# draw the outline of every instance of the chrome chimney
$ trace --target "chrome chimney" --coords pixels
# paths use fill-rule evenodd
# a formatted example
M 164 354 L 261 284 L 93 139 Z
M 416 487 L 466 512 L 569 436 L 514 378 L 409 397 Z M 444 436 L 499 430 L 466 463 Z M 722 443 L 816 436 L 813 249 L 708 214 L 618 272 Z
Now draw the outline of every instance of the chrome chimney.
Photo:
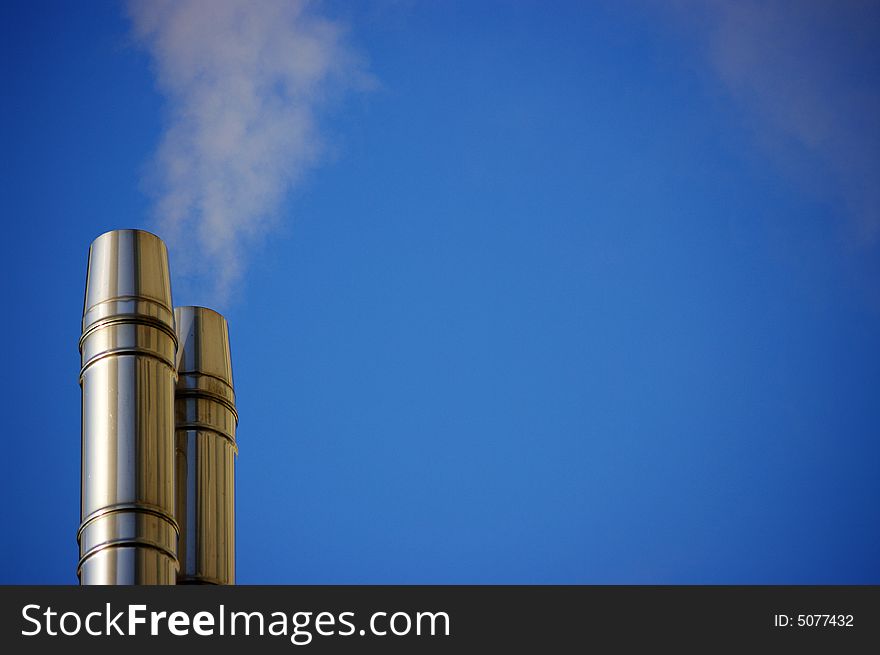
M 174 404 L 176 339 L 166 247 L 157 236 L 140 230 L 116 230 L 101 235 L 90 246 L 81 338 L 82 436 L 81 519 L 78 535 L 80 558 L 77 571 L 81 584 L 174 584 L 178 567 L 176 552 L 178 528 L 174 518 Z
M 174 310 L 180 348 L 178 352 L 178 377 L 175 400 L 177 497 L 176 516 L 181 528 L 178 550 L 180 569 L 177 579 L 178 584 L 235 584 L 234 483 L 234 459 L 237 453 L 235 434 L 238 418 L 236 411 L 227 323 L 224 317 L 212 310 L 201 307 L 179 307 Z

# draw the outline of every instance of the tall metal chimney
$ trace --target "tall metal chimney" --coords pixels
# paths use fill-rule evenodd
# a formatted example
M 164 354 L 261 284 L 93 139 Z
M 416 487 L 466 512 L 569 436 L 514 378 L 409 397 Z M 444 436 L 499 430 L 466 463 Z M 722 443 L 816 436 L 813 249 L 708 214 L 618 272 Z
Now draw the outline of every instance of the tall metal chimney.
M 174 407 L 176 339 L 166 246 L 157 236 L 140 230 L 116 230 L 101 235 L 90 246 L 81 339 L 82 435 L 81 523 L 78 533 L 80 558 L 77 570 L 81 584 L 174 584 L 178 568 L 176 549 L 179 530 L 174 518 Z
M 180 568 L 177 584 L 235 584 L 234 481 L 234 459 L 237 453 L 235 434 L 238 418 L 235 402 L 227 322 L 221 314 L 203 307 L 179 307 L 174 310 L 180 348 L 178 352 L 178 379 L 175 398 L 177 499 L 176 516 L 181 528 L 178 550 Z

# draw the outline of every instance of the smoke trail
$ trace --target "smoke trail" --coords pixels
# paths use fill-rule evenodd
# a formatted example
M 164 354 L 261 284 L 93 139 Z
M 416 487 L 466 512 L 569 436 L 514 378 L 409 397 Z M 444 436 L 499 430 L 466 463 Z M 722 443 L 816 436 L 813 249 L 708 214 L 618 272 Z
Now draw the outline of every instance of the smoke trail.
M 874 245 L 880 237 L 880 118 L 880 94 L 877 83 L 880 7 L 877 3 L 857 1 L 807 2 L 729 0 L 710 3 L 683 2 L 677 9 L 706 40 L 713 69 L 736 101 L 748 111 L 760 131 L 783 135 L 800 146 L 802 154 L 812 158 L 824 175 L 822 187 L 832 189 L 836 199 L 853 220 L 855 236 L 863 245 Z
M 136 37 L 152 54 L 159 87 L 168 100 L 167 125 L 153 163 L 152 180 L 156 195 L 155 216 L 159 231 L 169 242 L 175 258 L 175 270 L 187 277 L 211 281 L 216 302 L 223 302 L 246 266 L 245 248 L 263 238 L 280 219 L 279 210 L 284 196 L 321 157 L 322 143 L 316 114 L 328 96 L 352 85 L 362 85 L 367 78 L 345 42 L 343 28 L 337 23 L 315 15 L 303 0 L 132 0 L 128 6 Z M 187 257 L 180 257 L 180 244 L 186 244 Z

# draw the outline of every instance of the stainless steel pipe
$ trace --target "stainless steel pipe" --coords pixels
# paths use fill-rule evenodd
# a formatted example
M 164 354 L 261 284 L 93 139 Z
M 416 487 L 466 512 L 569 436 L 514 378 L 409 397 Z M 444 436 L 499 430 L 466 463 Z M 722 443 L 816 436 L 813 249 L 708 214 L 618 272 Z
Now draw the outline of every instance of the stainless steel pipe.
M 156 235 L 137 230 L 116 230 L 101 235 L 90 246 L 81 338 L 82 436 L 81 522 L 78 534 L 80 559 L 77 570 L 81 584 L 174 584 L 178 567 L 176 552 L 178 528 L 174 518 L 174 407 L 176 338 L 166 246 Z
M 204 307 L 179 307 L 174 310 L 180 346 L 178 353 L 178 377 L 175 400 L 177 500 L 176 516 L 181 528 L 178 550 L 180 565 L 177 584 L 235 584 L 234 487 L 234 460 L 237 453 L 235 434 L 238 418 L 235 402 L 227 322 L 220 314 Z

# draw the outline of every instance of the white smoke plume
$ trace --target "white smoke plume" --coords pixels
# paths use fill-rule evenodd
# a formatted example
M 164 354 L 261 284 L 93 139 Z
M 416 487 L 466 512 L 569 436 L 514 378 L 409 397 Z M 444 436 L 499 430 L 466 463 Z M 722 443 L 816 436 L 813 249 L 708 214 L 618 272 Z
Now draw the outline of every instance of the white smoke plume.
M 156 197 L 155 219 L 159 233 L 169 241 L 176 271 L 189 279 L 207 280 L 215 302 L 223 303 L 245 270 L 247 248 L 259 242 L 279 223 L 282 201 L 307 170 L 319 161 L 323 148 L 317 115 L 327 99 L 346 88 L 364 85 L 368 79 L 348 44 L 342 24 L 318 16 L 308 2 L 300 0 L 132 0 L 128 5 L 136 39 L 147 48 L 153 59 L 158 86 L 167 101 L 166 127 L 149 176 Z

